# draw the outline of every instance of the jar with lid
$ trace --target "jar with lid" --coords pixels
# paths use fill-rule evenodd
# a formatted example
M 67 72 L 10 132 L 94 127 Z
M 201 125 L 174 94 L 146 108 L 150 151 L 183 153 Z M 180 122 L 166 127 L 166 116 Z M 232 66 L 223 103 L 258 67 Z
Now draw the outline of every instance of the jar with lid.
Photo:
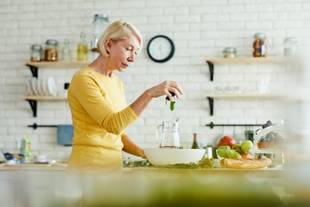
M 31 47 L 31 51 L 30 60 L 33 62 L 38 62 L 42 60 L 42 51 L 43 49 L 41 45 L 39 44 L 32 44 Z
M 237 56 L 237 52 L 236 48 L 232 47 L 227 47 L 223 50 L 223 54 L 224 58 L 235 58 Z
M 297 40 L 297 38 L 293 37 L 289 37 L 285 38 L 283 43 L 284 49 L 284 56 L 294 56 L 296 52 Z
M 45 52 L 44 50 L 45 61 L 57 61 L 58 59 L 58 50 L 57 52 L 58 41 L 53 39 L 48 39 L 45 44 Z
M 253 43 L 253 57 L 266 57 L 267 52 L 266 49 L 266 37 L 264 33 L 257 33 L 254 35 L 254 39 L 255 39 Z
M 108 25 L 109 23 L 109 18 L 108 14 L 95 14 L 94 16 L 92 25 L 93 29 L 93 35 L 91 43 L 91 50 L 93 51 L 97 51 L 97 43 L 101 35 L 104 31 Z

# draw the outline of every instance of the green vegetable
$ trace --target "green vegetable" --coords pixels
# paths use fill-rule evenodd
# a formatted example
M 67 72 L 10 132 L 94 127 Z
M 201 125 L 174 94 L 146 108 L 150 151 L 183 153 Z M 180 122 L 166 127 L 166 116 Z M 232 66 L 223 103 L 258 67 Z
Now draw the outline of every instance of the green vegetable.
M 198 163 L 181 164 L 173 164 L 160 166 L 156 166 L 159 168 L 163 168 L 180 169 L 200 169 L 209 168 L 213 168 L 214 164 L 214 161 L 212 159 L 206 158 L 201 159 Z
M 172 97 L 166 96 L 165 100 L 166 98 L 166 105 L 168 100 L 170 103 L 170 109 L 172 112 L 175 108 L 175 105 L 176 101 L 175 103 L 173 96 L 174 98 L 175 94 L 174 92 L 168 92 L 172 95 L 170 96 Z
M 175 101 L 170 101 L 170 109 L 172 112 L 175 108 Z

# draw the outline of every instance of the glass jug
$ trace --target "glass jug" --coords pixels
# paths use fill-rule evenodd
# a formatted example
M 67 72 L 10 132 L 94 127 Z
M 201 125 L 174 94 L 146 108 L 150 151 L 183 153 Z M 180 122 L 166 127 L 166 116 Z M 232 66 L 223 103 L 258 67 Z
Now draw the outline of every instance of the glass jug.
M 173 121 L 163 121 L 159 126 L 158 124 L 156 132 L 157 138 L 159 141 L 160 139 L 160 148 L 180 148 L 179 131 L 179 122 L 178 124 L 179 119 L 177 119 Z

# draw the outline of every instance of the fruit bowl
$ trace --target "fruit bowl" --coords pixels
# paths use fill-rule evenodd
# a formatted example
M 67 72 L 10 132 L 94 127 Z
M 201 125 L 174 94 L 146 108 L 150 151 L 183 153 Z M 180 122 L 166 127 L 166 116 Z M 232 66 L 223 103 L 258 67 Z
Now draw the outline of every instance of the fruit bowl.
M 161 148 L 148 148 L 143 150 L 147 158 L 152 165 L 157 166 L 169 165 L 180 164 L 185 164 L 196 163 L 200 161 L 203 157 L 205 153 L 205 149 L 181 149 Z

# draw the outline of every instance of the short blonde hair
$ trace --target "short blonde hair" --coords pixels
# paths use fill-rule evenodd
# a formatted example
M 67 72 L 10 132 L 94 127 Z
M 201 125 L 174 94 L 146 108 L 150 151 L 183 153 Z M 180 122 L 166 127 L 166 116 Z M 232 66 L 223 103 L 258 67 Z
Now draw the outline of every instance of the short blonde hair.
M 106 42 L 108 39 L 117 40 L 115 41 L 120 40 L 131 35 L 136 35 L 140 44 L 140 50 L 142 47 L 142 37 L 138 29 L 132 24 L 121 20 L 117 20 L 110 24 L 106 29 L 99 39 L 97 43 L 97 48 L 101 54 L 101 55 L 106 56 L 108 56 L 108 53 L 106 49 Z

